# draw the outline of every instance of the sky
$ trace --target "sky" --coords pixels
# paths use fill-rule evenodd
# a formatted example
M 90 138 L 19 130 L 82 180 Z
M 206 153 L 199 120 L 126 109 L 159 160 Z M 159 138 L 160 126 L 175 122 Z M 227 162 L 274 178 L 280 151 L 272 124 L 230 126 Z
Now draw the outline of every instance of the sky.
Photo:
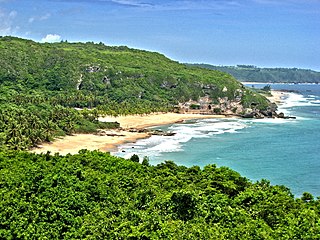
M 10 35 L 34 40 L 40 42 L 52 42 L 64 40 L 71 42 L 102 42 L 108 45 L 124 45 L 135 48 L 159 52 L 176 61 L 192 63 L 206 63 L 216 65 L 230 65 L 247 64 L 262 67 L 290 67 L 305 68 L 320 71 L 320 0 L 160 0 L 0 0 L 0 36 Z

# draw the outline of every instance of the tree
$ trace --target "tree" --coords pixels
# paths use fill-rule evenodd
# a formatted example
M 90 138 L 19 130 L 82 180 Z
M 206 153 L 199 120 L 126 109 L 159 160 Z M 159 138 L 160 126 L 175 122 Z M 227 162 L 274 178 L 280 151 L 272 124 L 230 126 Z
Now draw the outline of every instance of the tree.
M 139 156 L 135 154 L 133 154 L 130 159 L 131 161 L 135 162 L 139 162 Z
M 313 195 L 312 194 L 308 192 L 304 192 L 301 198 L 301 200 L 305 201 L 306 202 L 313 201 L 314 199 Z

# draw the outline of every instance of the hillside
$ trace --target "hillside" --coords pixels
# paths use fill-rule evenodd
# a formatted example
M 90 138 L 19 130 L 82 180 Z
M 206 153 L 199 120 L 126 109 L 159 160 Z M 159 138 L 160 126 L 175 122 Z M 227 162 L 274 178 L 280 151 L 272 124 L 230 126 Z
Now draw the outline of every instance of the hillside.
M 38 43 L 33 41 L 11 37 L 0 37 L 0 117 L 2 121 L 0 125 L 0 146 L 18 149 L 25 149 L 42 141 L 50 141 L 54 136 L 68 134 L 75 132 L 89 132 L 102 127 L 117 127 L 98 123 L 97 118 L 100 114 L 109 115 L 120 115 L 148 113 L 160 111 L 173 111 L 180 104 L 193 100 L 197 102 L 202 97 L 206 97 L 208 104 L 214 104 L 217 112 L 222 113 L 226 111 L 243 112 L 254 103 L 257 109 L 267 109 L 270 103 L 262 96 L 246 88 L 230 75 L 222 72 L 194 67 L 189 67 L 169 59 L 158 53 L 150 52 L 122 47 L 110 47 L 103 44 L 85 43 Z M 77 111 L 73 108 L 88 108 L 93 110 Z
M 208 95 L 213 99 L 227 97 L 232 100 L 238 96 L 234 93 L 239 89 L 245 88 L 230 75 L 219 71 L 214 71 L 197 68 L 190 68 L 169 59 L 158 53 L 132 49 L 125 47 L 108 47 L 103 44 L 85 43 L 64 43 L 42 44 L 27 40 L 9 37 L 1 37 L 0 42 L 1 55 L 0 62 L 0 87 L 7 86 L 13 87 L 17 91 L 28 89 L 39 90 L 49 92 L 57 98 L 62 97 L 60 93 L 67 94 L 70 99 L 58 99 L 65 100 L 65 105 L 79 107 L 92 107 L 112 101 L 117 103 L 126 102 L 150 102 L 157 106 L 161 103 L 172 105 L 192 99 L 196 100 L 200 97 Z M 77 98 L 85 98 L 81 101 Z
M 227 95 L 230 99 L 234 98 L 234 91 L 242 86 L 229 75 L 218 71 L 203 70 L 195 68 L 191 69 L 169 59 L 158 53 L 132 49 L 125 47 L 109 47 L 102 44 L 86 43 L 64 43 L 42 44 L 31 41 L 9 37 L 2 37 L 0 41 L 1 56 L 0 61 L 0 80 L 1 86 L 16 86 L 16 90 L 25 89 L 32 89 L 59 92 L 68 92 L 68 94 L 85 95 L 89 94 L 98 99 L 98 102 L 91 102 L 92 105 L 97 105 L 100 100 L 102 104 L 107 100 L 119 102 L 129 101 L 145 101 L 175 104 L 179 101 L 186 101 L 190 99 L 196 99 L 207 94 L 213 97 L 219 96 L 223 97 Z M 90 105 L 74 100 L 67 104 L 79 107 L 91 107 Z M 228 88 L 227 92 L 222 91 L 224 87 Z M 210 86 L 205 88 L 204 84 Z
M 320 83 L 320 72 L 315 71 L 307 69 L 289 68 L 260 68 L 255 66 L 249 65 L 225 66 L 216 66 L 205 64 L 186 64 L 192 66 L 196 66 L 208 69 L 216 70 L 231 74 L 235 78 L 242 82 L 259 82 L 282 83 Z
M 148 159 L 143 159 L 142 164 L 138 163 L 139 159 L 135 156 L 128 160 L 111 156 L 107 153 L 82 151 L 78 154 L 64 156 L 37 155 L 24 152 L 0 152 L 0 181 L 1 187 L 0 210 L 0 239 L 7 239 L 247 239 L 320 239 L 319 200 L 314 200 L 312 194 L 304 193 L 301 199 L 295 199 L 285 186 L 272 186 L 266 179 L 253 183 L 228 168 L 209 165 L 201 169 L 196 166 L 189 168 L 177 165 L 170 161 L 154 166 L 149 166 Z

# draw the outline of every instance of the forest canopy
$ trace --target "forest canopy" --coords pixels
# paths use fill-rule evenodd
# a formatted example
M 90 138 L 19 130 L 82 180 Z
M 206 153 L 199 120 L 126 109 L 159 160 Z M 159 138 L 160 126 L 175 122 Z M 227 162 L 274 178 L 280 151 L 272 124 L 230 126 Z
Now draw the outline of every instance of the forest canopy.
M 30 153 L 13 151 L 0 152 L 0 183 L 1 187 L 0 210 L 0 239 L 151 239 L 320 239 L 320 200 L 314 200 L 312 195 L 306 193 L 297 200 L 285 186 L 272 186 L 266 179 L 253 183 L 236 172 L 228 168 L 209 165 L 201 169 L 197 165 L 190 168 L 177 165 L 170 160 L 155 166 L 150 166 L 147 159 L 137 161 L 136 157 L 127 160 L 96 151 L 81 150 L 79 154 L 63 156 L 46 154 L 38 155 Z

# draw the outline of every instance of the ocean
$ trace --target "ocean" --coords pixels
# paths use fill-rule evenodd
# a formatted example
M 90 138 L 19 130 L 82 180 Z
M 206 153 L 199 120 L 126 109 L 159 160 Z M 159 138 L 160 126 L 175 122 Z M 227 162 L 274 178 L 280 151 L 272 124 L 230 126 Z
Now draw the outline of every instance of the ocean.
M 304 192 L 309 192 L 315 196 L 320 196 L 320 85 L 312 84 L 270 84 L 273 90 L 293 90 L 295 93 L 288 93 L 283 103 L 279 108 L 278 112 L 283 112 L 288 116 L 295 116 L 297 119 L 208 119 L 194 120 L 183 123 L 167 125 L 155 128 L 177 133 L 173 136 L 153 136 L 147 139 L 143 139 L 133 143 L 120 146 L 119 151 L 115 155 L 128 158 L 133 154 L 137 154 L 141 159 L 145 156 L 149 157 L 150 163 L 155 165 L 166 160 L 172 160 L 177 164 L 189 167 L 196 165 L 203 167 L 209 164 L 215 164 L 219 166 L 227 166 L 253 181 L 264 179 L 270 180 L 271 184 L 286 185 L 296 197 L 300 197 Z M 261 88 L 267 84 L 253 84 L 257 88 Z

